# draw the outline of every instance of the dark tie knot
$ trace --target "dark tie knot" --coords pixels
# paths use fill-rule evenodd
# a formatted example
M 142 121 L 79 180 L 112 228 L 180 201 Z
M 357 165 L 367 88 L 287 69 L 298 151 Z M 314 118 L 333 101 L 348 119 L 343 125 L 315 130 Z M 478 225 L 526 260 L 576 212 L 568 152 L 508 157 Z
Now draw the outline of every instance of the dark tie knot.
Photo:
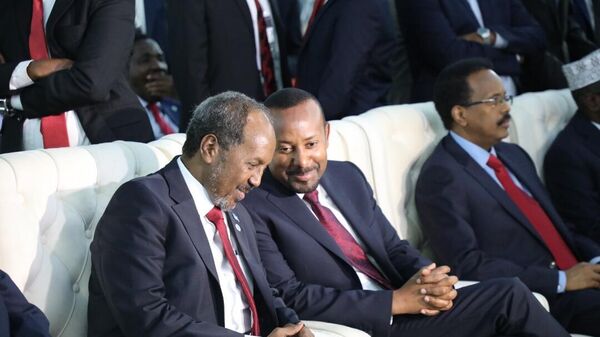
M 318 196 L 318 192 L 316 189 L 313 191 L 309 192 L 303 195 L 305 196 L 302 198 L 311 204 L 315 205 L 319 205 Z
M 223 216 L 222 212 L 220 208 L 216 206 L 214 206 L 206 215 L 209 221 L 216 225 L 218 223 L 223 220 Z

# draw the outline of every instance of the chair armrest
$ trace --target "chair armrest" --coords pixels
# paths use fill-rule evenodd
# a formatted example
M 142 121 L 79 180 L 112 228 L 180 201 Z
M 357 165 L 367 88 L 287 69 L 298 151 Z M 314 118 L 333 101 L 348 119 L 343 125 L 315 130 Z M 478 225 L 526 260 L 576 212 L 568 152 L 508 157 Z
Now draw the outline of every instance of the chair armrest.
M 353 328 L 342 325 L 324 322 L 318 321 L 304 321 L 303 322 L 307 327 L 311 329 L 316 337 L 370 337 L 366 332 Z

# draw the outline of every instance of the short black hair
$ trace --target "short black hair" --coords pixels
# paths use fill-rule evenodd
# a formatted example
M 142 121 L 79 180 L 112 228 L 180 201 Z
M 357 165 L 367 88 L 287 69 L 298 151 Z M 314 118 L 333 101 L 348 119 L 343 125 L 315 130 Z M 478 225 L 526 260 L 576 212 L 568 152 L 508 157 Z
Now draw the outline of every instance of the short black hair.
M 453 123 L 453 119 L 451 113 L 452 108 L 457 105 L 463 105 L 468 103 L 472 94 L 472 89 L 469 85 L 467 79 L 470 75 L 479 71 L 493 69 L 493 65 L 488 59 L 480 58 L 470 58 L 459 61 L 448 66 L 441 71 L 436 80 L 434 87 L 433 101 L 446 129 L 450 130 Z
M 279 90 L 269 96 L 264 102 L 265 106 L 270 109 L 285 109 L 293 107 L 307 100 L 313 100 L 318 103 L 318 102 L 314 95 L 304 90 L 296 88 L 285 88 L 280 90 Z
M 201 141 L 206 135 L 211 134 L 215 135 L 221 148 L 226 151 L 232 146 L 241 144 L 244 139 L 244 129 L 247 123 L 247 119 L 249 112 L 257 110 L 263 112 L 266 118 L 271 122 L 271 117 L 268 110 L 264 105 L 245 95 L 237 92 L 229 91 L 208 98 L 196 107 L 186 132 L 186 139 L 183 146 L 182 152 L 185 157 L 192 157 L 199 149 Z

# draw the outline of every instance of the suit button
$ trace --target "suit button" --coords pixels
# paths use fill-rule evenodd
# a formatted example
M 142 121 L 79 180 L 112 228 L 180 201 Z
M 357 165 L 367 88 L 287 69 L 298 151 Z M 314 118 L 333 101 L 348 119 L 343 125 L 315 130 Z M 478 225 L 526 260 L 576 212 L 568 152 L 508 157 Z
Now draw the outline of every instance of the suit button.
M 553 261 L 549 264 L 549 268 L 552 269 L 556 269 L 556 263 L 557 262 Z

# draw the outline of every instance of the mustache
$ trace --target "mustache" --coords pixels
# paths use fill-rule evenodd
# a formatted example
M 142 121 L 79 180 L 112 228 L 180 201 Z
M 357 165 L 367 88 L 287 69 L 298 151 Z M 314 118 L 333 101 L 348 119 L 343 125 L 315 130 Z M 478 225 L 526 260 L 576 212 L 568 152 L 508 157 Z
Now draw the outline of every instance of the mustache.
M 295 166 L 290 168 L 285 171 L 287 175 L 298 175 L 310 172 L 311 171 L 316 170 L 318 169 L 318 165 L 312 165 L 314 166 L 305 167 Z
M 238 190 L 239 190 L 245 194 L 249 193 L 254 187 L 248 184 L 243 185 L 239 186 L 238 185 Z
M 510 113 L 508 113 L 502 117 L 497 123 L 498 126 L 506 122 L 511 120 L 512 117 L 511 117 Z

